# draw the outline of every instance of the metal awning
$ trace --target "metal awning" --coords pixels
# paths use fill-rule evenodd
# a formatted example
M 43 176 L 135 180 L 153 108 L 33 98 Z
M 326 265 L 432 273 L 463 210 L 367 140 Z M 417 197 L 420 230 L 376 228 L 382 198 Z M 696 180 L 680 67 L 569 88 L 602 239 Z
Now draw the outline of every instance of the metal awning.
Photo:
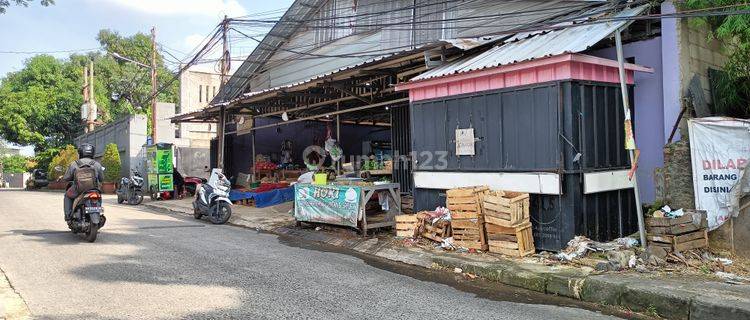
M 521 33 L 509 38 L 499 45 L 482 53 L 453 62 L 426 72 L 413 78 L 410 82 L 413 82 L 496 67 L 569 53 L 577 53 L 585 51 L 604 39 L 610 36 L 617 30 L 627 25 L 631 22 L 625 18 L 637 16 L 647 9 L 648 5 L 623 10 L 611 16 L 607 16 L 609 22 L 592 23 L 595 21 L 587 20 L 567 23 L 558 25 L 559 29 Z

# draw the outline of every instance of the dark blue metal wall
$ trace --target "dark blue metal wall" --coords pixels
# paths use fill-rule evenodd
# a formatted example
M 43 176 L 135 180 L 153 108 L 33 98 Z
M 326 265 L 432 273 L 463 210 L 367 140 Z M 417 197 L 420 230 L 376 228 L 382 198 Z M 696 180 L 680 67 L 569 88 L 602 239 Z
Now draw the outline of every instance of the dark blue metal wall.
M 562 81 L 416 102 L 412 104 L 412 147 L 423 162 L 422 153 L 448 151 L 447 168 L 421 167 L 419 162 L 415 171 L 475 171 L 492 172 L 547 171 L 560 173 L 563 195 L 532 195 L 532 221 L 536 248 L 543 250 L 560 250 L 576 235 L 584 235 L 595 240 L 606 241 L 633 233 L 638 229 L 632 189 L 583 195 L 583 173 L 596 171 L 622 169 L 630 166 L 624 144 L 624 131 L 621 95 L 617 84 L 570 81 Z M 475 128 L 476 157 L 455 156 L 455 128 Z M 445 190 L 415 189 L 415 210 L 430 210 L 445 205 Z

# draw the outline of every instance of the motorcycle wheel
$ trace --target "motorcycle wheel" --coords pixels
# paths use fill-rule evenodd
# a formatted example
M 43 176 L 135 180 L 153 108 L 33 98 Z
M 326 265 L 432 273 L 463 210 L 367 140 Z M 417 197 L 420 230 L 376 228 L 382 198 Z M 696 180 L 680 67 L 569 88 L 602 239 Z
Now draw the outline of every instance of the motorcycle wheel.
M 193 203 L 194 213 L 193 215 L 195 219 L 201 219 L 203 214 L 202 214 L 200 209 L 199 209 L 197 204 L 195 203 Z
M 216 203 L 209 208 L 209 212 L 211 212 L 210 216 L 210 221 L 214 224 L 223 224 L 227 222 L 231 216 L 232 211 L 230 206 L 226 202 L 220 201 Z
M 122 204 L 123 203 L 125 199 L 118 193 L 117 196 L 117 202 L 118 204 Z
M 144 199 L 144 196 L 142 191 L 138 190 L 139 191 L 136 191 L 129 201 L 129 204 L 133 205 L 137 205 L 141 204 Z
M 85 234 L 85 237 L 84 237 L 86 241 L 91 243 L 95 242 L 95 241 L 97 237 L 99 226 L 98 224 L 90 224 L 89 228 L 88 229 Z
M 149 188 L 150 193 L 149 191 L 150 198 L 152 201 L 156 201 L 157 199 L 157 195 L 155 189 L 152 187 Z

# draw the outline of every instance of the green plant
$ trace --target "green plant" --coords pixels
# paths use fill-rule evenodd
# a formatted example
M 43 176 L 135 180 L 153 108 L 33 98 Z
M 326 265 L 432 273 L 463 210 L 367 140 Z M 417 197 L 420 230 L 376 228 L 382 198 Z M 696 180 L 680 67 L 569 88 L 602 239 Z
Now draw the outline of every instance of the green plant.
M 104 178 L 105 182 L 115 182 L 119 178 L 121 169 L 121 162 L 118 148 L 116 144 L 112 143 L 106 145 L 104 153 L 102 160 L 102 164 L 105 168 L 104 174 Z
M 73 162 L 78 159 L 78 155 L 76 147 L 72 145 L 67 145 L 55 156 L 53 158 L 48 167 L 48 176 L 50 180 L 55 180 L 63 176 L 69 165 Z
M 11 155 L 0 158 L 0 162 L 3 166 L 3 172 L 10 173 L 22 173 L 27 171 L 28 162 L 28 158 L 20 155 Z

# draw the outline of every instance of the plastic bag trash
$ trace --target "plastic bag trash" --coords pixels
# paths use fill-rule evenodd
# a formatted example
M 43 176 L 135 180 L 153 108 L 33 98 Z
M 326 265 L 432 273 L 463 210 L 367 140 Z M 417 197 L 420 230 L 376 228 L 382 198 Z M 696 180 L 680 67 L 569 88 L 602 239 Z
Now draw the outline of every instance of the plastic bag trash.
M 441 248 L 446 249 L 453 249 L 454 247 L 453 242 L 453 238 L 451 237 L 450 237 L 443 239 L 443 240 L 440 245 Z
M 635 255 L 632 255 L 629 260 L 628 262 L 628 266 L 629 268 L 633 268 L 636 267 L 637 263 L 637 259 Z
M 684 215 L 684 210 L 682 209 L 677 209 L 679 210 L 675 210 L 668 213 L 667 214 L 668 217 L 673 218 L 680 217 Z
M 631 248 L 639 245 L 639 241 L 633 238 L 628 237 L 624 237 L 622 238 L 618 238 L 613 241 L 622 246 L 625 248 Z
M 464 271 L 460 268 L 456 268 L 458 267 L 454 268 L 453 272 L 456 273 L 461 273 Z
M 666 205 L 660 209 L 662 210 L 662 211 L 666 213 L 669 213 L 673 210 L 667 205 Z

